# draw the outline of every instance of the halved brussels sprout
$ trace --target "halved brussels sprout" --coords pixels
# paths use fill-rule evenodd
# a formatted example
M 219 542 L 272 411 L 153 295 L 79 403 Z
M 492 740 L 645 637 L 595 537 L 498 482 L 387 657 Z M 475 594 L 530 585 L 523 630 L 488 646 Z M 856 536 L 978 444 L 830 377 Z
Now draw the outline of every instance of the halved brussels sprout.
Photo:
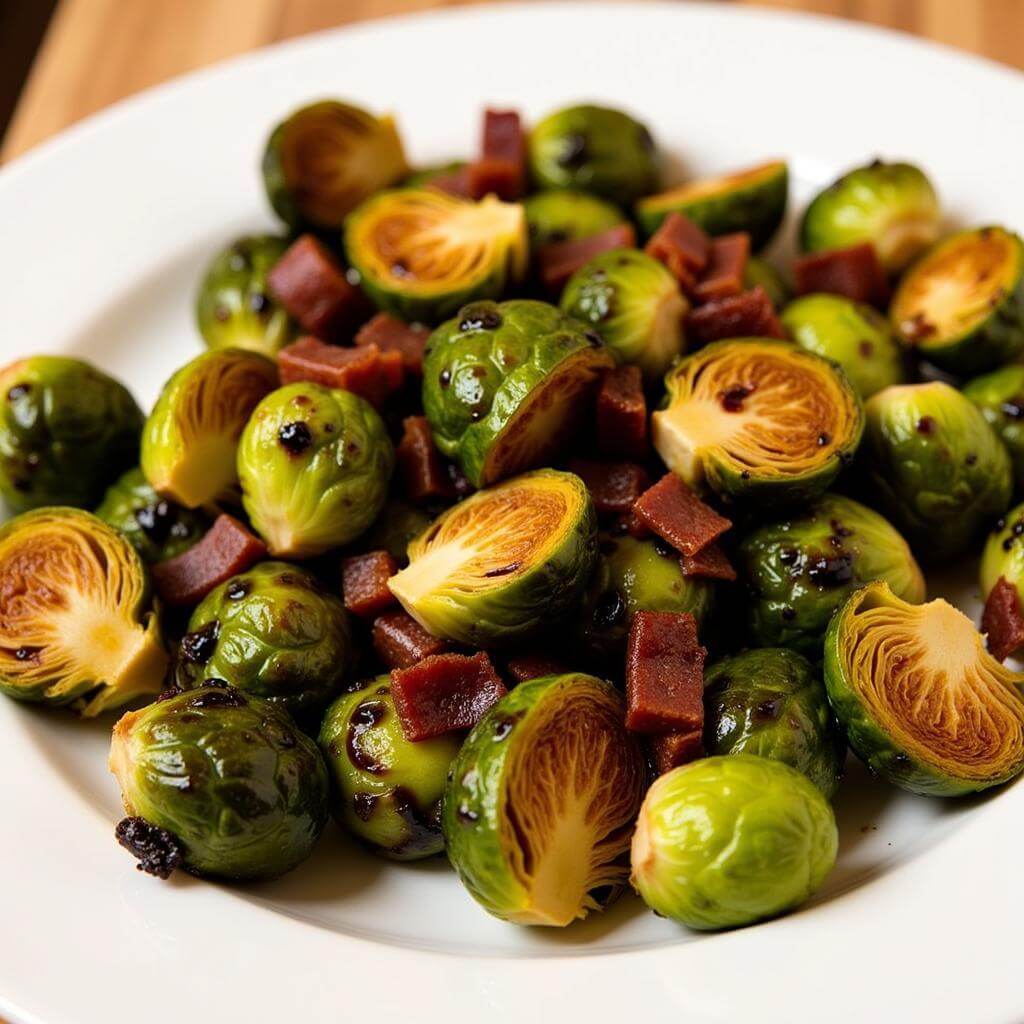
M 534 182 L 542 188 L 578 189 L 598 195 L 621 204 L 627 204 L 656 186 L 658 174 L 655 142 L 646 126 L 620 110 L 592 105 L 579 105 L 555 111 L 536 124 L 530 133 L 528 143 L 529 168 Z
M 1013 464 L 1016 487 L 1017 491 L 1024 491 L 1024 364 L 1011 364 L 969 381 L 963 388 L 963 394 L 976 405 L 1008 450 Z
M 15 699 L 56 704 L 78 701 L 77 707 L 86 718 L 122 705 L 137 697 L 161 692 L 168 660 L 161 642 L 158 619 L 152 609 L 146 572 L 137 553 L 123 536 L 90 513 L 56 506 L 24 513 L 0 529 L 0 690 Z
M 824 491 L 855 452 L 864 426 L 860 401 L 840 369 L 827 360 L 782 341 L 752 338 L 717 342 L 684 359 L 666 376 L 666 406 L 652 416 L 652 442 L 666 465 L 692 486 L 705 481 L 718 493 L 732 498 L 776 504 L 806 499 Z
M 237 468 L 245 511 L 274 556 L 305 558 L 351 542 L 370 526 L 385 502 L 395 455 L 383 421 L 371 405 L 353 392 L 328 389 L 309 382 L 296 382 L 272 392 L 256 406 L 238 444 Z
M 750 597 L 748 609 L 750 637 L 756 645 L 790 647 L 815 658 L 820 657 L 821 642 L 833 613 L 855 589 L 880 578 L 887 581 L 898 596 L 916 604 L 925 598 L 925 580 L 905 540 L 883 516 L 856 501 L 838 494 L 826 494 L 793 515 L 759 526 L 744 539 L 737 552 L 737 567 L 746 578 Z
M 1024 504 L 1020 504 L 1009 511 L 996 523 L 985 544 L 980 565 L 980 584 L 983 598 L 987 598 L 1002 576 L 1017 589 L 1020 600 L 1024 602 L 1024 529 Z
M 134 468 L 121 476 L 107 491 L 101 503 L 95 510 L 97 517 L 123 534 L 147 564 L 167 560 L 187 550 L 203 536 L 209 524 L 204 513 L 183 508 L 159 496 L 148 482 L 139 468 Z
M 211 349 L 234 348 L 257 351 L 272 357 L 295 337 L 296 330 L 286 311 L 270 294 L 267 284 L 267 275 L 289 246 L 287 238 L 271 235 L 256 235 L 239 238 L 218 254 L 209 265 L 199 287 L 196 302 L 197 325 L 204 340 Z
M 754 250 L 762 248 L 776 232 L 784 217 L 788 198 L 788 168 L 784 161 L 773 161 L 744 171 L 689 183 L 639 200 L 635 212 L 640 226 L 647 235 L 653 234 L 670 213 L 679 212 L 697 224 L 713 237 L 738 232 L 748 232 Z
M 593 389 L 600 372 L 614 365 L 612 356 L 595 333 L 549 304 L 531 300 L 514 300 L 500 304 L 481 302 L 464 307 L 456 318 L 436 329 L 427 342 L 424 363 L 423 403 L 438 449 L 455 460 L 471 483 L 478 487 L 544 463 L 563 445 L 579 424 L 585 409 L 584 395 Z
M 626 219 L 621 210 L 612 203 L 585 192 L 566 189 L 552 189 L 539 192 L 526 198 L 523 203 L 530 244 L 533 251 L 547 244 L 584 239 L 623 223 Z
M 230 495 L 238 482 L 236 455 L 240 437 L 256 405 L 278 385 L 275 363 L 258 353 L 232 349 L 205 352 L 177 371 L 165 385 L 145 424 L 142 437 L 141 469 L 156 492 L 188 508 L 196 508 Z
M 433 634 L 475 646 L 506 644 L 539 630 L 573 607 L 582 595 L 595 560 L 596 518 L 591 498 L 581 479 L 570 473 L 547 469 L 525 474 L 476 493 L 445 512 L 409 546 L 410 564 L 391 579 L 389 587 L 408 612 Z
M 69 357 L 35 356 L 17 361 L 0 371 L 0 494 L 14 511 L 49 505 L 95 506 L 109 483 L 137 460 L 143 416 L 129 392 L 120 383 L 84 361 Z
M 361 551 L 385 550 L 402 566 L 408 564 L 408 548 L 411 542 L 431 524 L 431 517 L 423 510 L 398 499 L 389 499 L 368 531 L 360 537 L 358 546 Z
M 743 283 L 745 289 L 751 289 L 755 287 L 761 287 L 766 293 L 776 309 L 781 309 L 792 299 L 792 289 L 780 271 L 765 259 L 751 256 L 748 260 L 744 269 Z
M 413 860 L 432 856 L 445 848 L 439 820 L 448 771 L 461 746 L 461 737 L 454 733 L 412 743 L 403 734 L 390 692 L 390 676 L 383 675 L 340 697 L 328 709 L 319 734 L 319 743 L 333 783 L 332 814 L 341 826 L 380 854 L 396 860 Z
M 877 501 L 921 557 L 933 562 L 965 552 L 1008 505 L 1012 490 L 1012 470 L 1008 453 L 979 410 L 959 392 L 943 382 L 936 382 L 890 387 L 874 395 L 867 403 L 863 471 Z
M 892 300 L 889 317 L 905 343 L 922 358 L 953 374 L 974 374 L 989 371 L 1024 354 L 1024 242 L 1016 235 L 998 226 L 958 232 L 937 243 L 906 271 Z
M 196 690 L 171 694 L 138 711 L 126 713 L 114 727 L 108 767 L 118 780 L 127 817 L 118 825 L 117 839 L 140 859 L 140 869 L 166 877 L 177 865 L 197 875 L 234 880 L 256 880 L 280 876 L 307 858 L 326 824 L 328 813 L 328 777 L 316 743 L 297 728 L 284 710 L 226 685 L 208 685 Z
M 472 896 L 492 915 L 518 924 L 564 926 L 604 906 L 626 881 L 628 870 L 624 860 L 646 783 L 643 757 L 635 738 L 625 730 L 623 701 L 612 685 L 587 674 L 548 676 L 521 683 L 487 713 L 469 735 L 453 766 L 443 805 L 442 826 L 450 860 Z
M 955 796 L 985 789 L 1013 778 L 1024 766 L 1024 701 L 1019 690 L 1024 677 L 1004 667 L 986 651 L 983 638 L 964 614 L 940 598 L 917 606 L 897 598 L 881 580 L 855 592 L 832 620 L 825 642 L 825 680 L 832 706 L 855 752 L 873 771 L 897 786 L 922 795 Z
M 903 351 L 886 318 L 872 307 L 838 295 L 818 293 L 803 296 L 790 303 L 781 314 L 781 322 L 792 339 L 802 347 L 837 362 L 863 399 L 890 385 L 902 383 L 906 376 Z
M 827 799 L 804 775 L 778 760 L 743 753 L 702 759 L 661 775 L 649 789 L 640 812 L 632 844 L 632 884 L 654 912 L 700 930 L 732 928 L 775 916 L 801 904 L 819 887 L 835 863 L 838 845 L 836 821 Z
M 374 196 L 352 213 L 345 223 L 345 248 L 350 265 L 359 273 L 362 287 L 378 306 L 410 322 L 436 324 L 455 313 L 465 303 L 480 299 L 495 299 L 525 275 L 528 258 L 526 223 L 522 205 L 502 202 L 491 194 L 476 202 L 428 188 L 387 191 Z
M 884 268 L 891 273 L 899 272 L 915 257 L 938 238 L 941 216 L 938 198 L 928 177 L 916 166 L 906 163 L 887 163 L 877 160 L 867 165 L 849 171 L 815 197 L 804 212 L 800 228 L 800 246 L 806 252 L 846 248 L 864 242 L 872 242 Z
M 675 278 L 663 263 L 638 250 L 620 249 L 599 254 L 582 267 L 568 280 L 559 305 L 564 312 L 595 328 L 608 348 L 618 361 L 638 365 L 649 380 L 661 377 L 686 346 L 682 321 L 689 307 Z
M 262 168 L 265 188 L 273 210 L 292 228 L 308 225 L 322 229 L 339 229 L 348 213 L 369 196 L 401 179 L 408 171 L 401 140 L 391 117 L 378 118 L 357 107 L 331 99 L 308 105 L 296 111 L 276 127 L 269 138 L 263 155 Z
M 803 773 L 831 800 L 841 781 L 847 743 L 831 712 L 821 676 L 804 656 L 784 648 L 751 649 L 715 663 L 705 674 L 705 712 L 704 745 L 708 755 L 749 754 L 775 759 Z

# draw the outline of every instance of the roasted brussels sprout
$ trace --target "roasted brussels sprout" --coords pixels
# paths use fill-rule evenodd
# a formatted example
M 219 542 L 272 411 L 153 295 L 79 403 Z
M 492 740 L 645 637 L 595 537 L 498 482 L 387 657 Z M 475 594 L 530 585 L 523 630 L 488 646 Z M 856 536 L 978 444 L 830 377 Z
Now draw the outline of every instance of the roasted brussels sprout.
M 328 775 L 316 744 L 296 727 L 286 712 L 261 699 L 220 683 L 172 694 L 140 710 L 124 714 L 114 727 L 109 765 L 120 786 L 127 817 L 118 827 L 118 839 L 140 859 L 139 869 L 165 877 L 177 866 L 199 875 L 235 880 L 267 879 L 291 870 L 308 856 L 326 824 L 328 812 Z
M 742 753 L 696 760 L 657 778 L 643 802 L 632 843 L 632 883 L 646 903 L 656 912 L 695 929 L 707 930 L 737 927 L 782 913 L 802 903 L 819 887 L 835 863 L 838 844 L 836 821 L 827 799 L 804 775 L 778 760 Z
M 138 554 L 123 536 L 90 513 L 55 506 L 24 513 L 0 529 L 0 691 L 19 700 L 57 704 L 74 702 L 83 715 L 89 717 L 162 689 L 167 663 L 156 615 L 152 610 L 146 573 Z
M 595 328 L 608 348 L 618 361 L 638 365 L 649 380 L 660 378 L 685 348 L 683 321 L 688 305 L 675 278 L 664 264 L 639 250 L 619 249 L 599 254 L 577 271 L 567 283 L 560 304 L 564 312 Z
M 369 196 L 401 179 L 408 171 L 400 137 L 391 117 L 377 118 L 355 106 L 332 100 L 325 100 L 308 105 L 296 111 L 274 129 L 265 148 L 262 165 L 264 183 L 270 203 L 277 215 L 292 228 L 308 225 L 320 229 L 339 229 L 348 213 Z
M 864 242 L 872 242 L 884 268 L 891 273 L 899 272 L 915 257 L 937 239 L 940 227 L 941 211 L 935 190 L 926 175 L 916 166 L 905 163 L 875 162 L 849 171 L 815 197 L 806 209 L 800 225 L 800 246 L 807 252 L 845 248 Z
M 592 193 L 622 204 L 628 204 L 656 186 L 658 176 L 656 147 L 649 130 L 641 123 L 622 111 L 594 105 L 580 105 L 555 111 L 534 126 L 528 139 L 528 156 L 531 175 L 535 183 L 542 188 L 577 189 Z
M 1024 354 L 1024 243 L 1018 236 L 1000 227 L 986 227 L 952 234 L 929 249 L 904 275 L 890 305 L 890 318 L 905 343 L 921 357 L 952 374 L 976 374 L 991 370 Z
M 446 162 L 415 168 L 399 182 L 399 186 L 405 188 L 418 188 L 432 185 L 440 177 L 457 174 L 467 168 L 467 162 L 463 160 L 452 160 Z
M 599 373 L 615 363 L 598 336 L 549 304 L 525 299 L 502 303 L 477 302 L 462 308 L 457 316 L 434 331 L 427 343 L 424 362 L 423 404 L 439 450 L 457 461 L 472 485 L 480 487 L 545 462 L 577 427 L 584 406 L 583 395 L 595 386 Z
M 403 734 L 390 692 L 390 677 L 383 674 L 356 691 L 339 697 L 327 711 L 318 739 L 333 784 L 332 813 L 340 825 L 377 852 L 397 860 L 418 860 L 438 853 L 445 847 L 439 823 L 447 773 L 461 746 L 461 737 L 454 733 L 412 743 Z
M 384 506 L 381 512 L 370 528 L 359 540 L 359 549 L 365 551 L 384 550 L 403 566 L 408 563 L 408 550 L 410 543 L 430 525 L 432 519 L 421 509 L 396 499 L 390 499 Z
M 692 486 L 705 480 L 716 492 L 729 498 L 775 504 L 804 500 L 825 490 L 857 449 L 864 424 L 860 401 L 840 369 L 827 360 L 782 341 L 756 338 L 719 341 L 682 360 L 666 377 L 666 406 L 652 416 L 652 443 L 667 466 Z
M 625 221 L 623 213 L 612 203 L 585 192 L 566 189 L 552 189 L 539 192 L 525 199 L 523 205 L 531 248 L 536 249 L 547 244 L 583 239 L 604 231 Z
M 906 536 L 919 556 L 934 561 L 951 558 L 965 551 L 1008 506 L 1012 490 L 1012 470 L 1008 453 L 979 410 L 959 392 L 944 383 L 936 382 L 890 387 L 876 394 L 867 402 L 863 468 L 869 486 L 884 512 Z
M 980 583 L 983 598 L 987 598 L 1002 576 L 1017 589 L 1020 599 L 1024 602 L 1024 539 L 1024 503 L 1012 509 L 996 523 L 985 544 L 980 565 Z
M 759 286 L 764 290 L 776 309 L 781 309 L 792 299 L 792 290 L 783 276 L 773 265 L 763 258 L 755 257 L 749 257 L 744 270 L 743 282 L 746 289 L 751 289 Z
M 590 495 L 581 479 L 570 473 L 547 469 L 525 474 L 472 495 L 444 513 L 409 546 L 410 564 L 391 579 L 389 587 L 407 611 L 433 634 L 479 647 L 506 644 L 539 630 L 573 607 L 582 595 L 595 560 L 596 517 Z
M 787 332 L 801 347 L 837 362 L 843 369 L 851 383 L 864 400 L 889 385 L 902 383 L 905 378 L 903 350 L 886 319 L 872 307 L 838 295 L 819 293 L 799 297 L 784 309 L 780 319 Z
M 963 394 L 975 404 L 992 427 L 1009 452 L 1013 466 L 1016 489 L 1024 492 L 1024 365 L 1012 364 L 971 380 L 963 387 Z
M 525 275 L 528 258 L 526 223 L 521 204 L 504 203 L 492 195 L 475 203 L 431 188 L 385 191 L 364 202 L 345 222 L 345 247 L 349 262 L 360 275 L 362 287 L 378 306 L 406 320 L 434 325 L 451 316 L 467 301 L 499 298 L 509 285 L 518 281 Z
M 0 375 L 0 494 L 14 511 L 49 505 L 95 506 L 109 483 L 137 460 L 143 416 L 129 392 L 118 382 L 87 363 L 71 357 L 33 356 L 8 365 Z
M 646 234 L 653 234 L 668 214 L 677 211 L 696 223 L 713 237 L 738 232 L 748 232 L 754 250 L 762 248 L 776 232 L 784 217 L 788 198 L 788 167 L 783 161 L 774 161 L 750 169 L 716 178 L 692 182 L 640 200 L 636 206 L 637 219 Z
M 1024 678 L 1001 665 L 985 649 L 983 638 L 964 614 L 941 599 L 915 606 L 896 597 L 883 580 L 855 592 L 832 620 L 825 642 L 825 679 L 831 703 L 854 751 L 875 772 L 899 787 L 924 795 L 956 796 L 998 785 L 1017 775 L 1024 766 L 1024 701 L 1019 690 Z
M 564 926 L 602 907 L 625 883 L 628 869 L 623 862 L 646 782 L 643 758 L 636 740 L 625 730 L 623 701 L 610 683 L 579 673 L 544 677 L 522 683 L 488 711 L 466 740 L 453 766 L 444 799 L 442 821 L 449 858 L 471 895 L 492 915 L 519 924 Z
M 831 713 L 822 679 L 805 656 L 784 648 L 752 649 L 717 662 L 705 674 L 705 712 L 704 745 L 708 754 L 717 755 L 745 753 L 770 758 L 786 764 L 808 777 L 829 800 L 834 796 L 842 776 L 847 744 Z
M 244 507 L 252 523 L 274 556 L 304 558 L 349 543 L 369 527 L 385 502 L 395 453 L 381 418 L 369 403 L 352 392 L 328 389 L 309 382 L 298 382 L 273 391 L 255 408 L 239 442 L 237 465 Z
M 790 647 L 815 658 L 820 657 L 821 641 L 833 613 L 854 590 L 878 578 L 888 581 L 897 595 L 914 603 L 924 600 L 926 582 L 905 540 L 880 514 L 851 499 L 837 494 L 825 494 L 791 516 L 759 526 L 746 537 L 738 549 L 737 566 L 745 578 L 750 592 L 749 628 L 752 641 L 757 645 Z

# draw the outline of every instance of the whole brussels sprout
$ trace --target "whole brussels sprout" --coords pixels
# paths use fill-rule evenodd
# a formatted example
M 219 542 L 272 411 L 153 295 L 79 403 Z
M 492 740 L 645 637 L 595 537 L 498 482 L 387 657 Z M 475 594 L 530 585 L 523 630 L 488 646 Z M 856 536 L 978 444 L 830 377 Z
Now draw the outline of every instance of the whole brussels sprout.
M 1006 447 L 1013 464 L 1016 491 L 1024 491 L 1024 365 L 1012 364 L 971 380 L 963 388 L 963 394 L 975 404 Z
M 12 509 L 18 511 L 48 505 L 95 506 L 109 483 L 137 460 L 143 416 L 131 395 L 120 383 L 82 360 L 60 356 L 34 356 L 17 361 L 0 371 L 0 494 Z
M 312 574 L 283 562 L 264 562 L 216 587 L 194 610 L 180 648 L 179 684 L 192 685 L 211 677 L 286 708 L 295 715 L 322 707 L 339 693 L 355 659 L 347 614 L 340 599 L 325 591 Z
M 274 556 L 301 558 L 312 556 L 352 541 L 370 526 L 385 502 L 395 454 L 381 418 L 369 403 L 351 391 L 331 390 L 309 382 L 297 382 L 272 392 L 256 406 L 239 442 L 237 467 L 245 511 Z
M 905 378 L 903 349 L 885 318 L 869 305 L 854 302 L 840 295 L 817 293 L 803 296 L 790 303 L 781 314 L 782 324 L 792 339 L 803 348 L 835 361 L 842 367 L 848 379 L 864 400 L 889 385 L 902 383 Z
M 109 765 L 120 786 L 127 815 L 116 830 L 119 841 L 140 860 L 139 869 L 166 878 L 178 865 L 195 874 L 233 880 L 255 880 L 275 877 L 289 871 L 308 856 L 324 828 L 328 814 L 328 776 L 316 744 L 293 724 L 287 713 L 267 702 L 223 684 L 168 695 L 140 710 L 126 713 L 114 726 Z
M 539 192 L 525 199 L 523 205 L 531 248 L 535 250 L 547 244 L 578 240 L 587 238 L 623 223 L 626 219 L 621 210 L 612 203 L 585 192 L 566 189 L 553 189 Z
M 780 761 L 743 753 L 704 758 L 661 775 L 647 791 L 632 842 L 632 883 L 651 910 L 693 928 L 704 930 L 737 927 L 777 915 L 802 904 L 822 883 L 836 861 L 838 838 L 835 818 L 827 799 L 804 775 Z
M 446 162 L 428 165 L 414 169 L 400 181 L 400 186 L 404 188 L 419 188 L 432 185 L 439 177 L 453 176 L 465 170 L 469 164 L 464 160 L 452 160 Z
M 432 856 L 445 848 L 440 825 L 441 806 L 447 774 L 461 746 L 461 737 L 454 733 L 412 743 L 404 737 L 390 692 L 390 677 L 383 674 L 356 691 L 339 697 L 328 709 L 318 739 L 333 784 L 332 813 L 340 825 L 377 852 L 396 860 L 413 860 Z
M 389 554 L 402 566 L 408 564 L 408 550 L 410 543 L 430 525 L 431 517 L 421 509 L 397 499 L 389 499 L 369 530 L 359 538 L 358 547 L 361 551 L 385 550 Z
M 792 299 L 792 289 L 783 276 L 773 265 L 763 258 L 755 257 L 750 257 L 744 269 L 743 282 L 744 288 L 749 290 L 760 286 L 766 293 L 776 309 L 781 309 Z
M 996 524 L 986 541 L 980 565 L 980 584 L 983 598 L 987 599 L 1001 577 L 1017 588 L 1019 598 L 1024 601 L 1024 528 L 1024 504 L 1020 504 L 1009 511 Z
M 650 132 L 644 125 L 622 111 L 594 105 L 581 105 L 561 109 L 550 114 L 533 127 L 528 139 L 528 156 L 530 172 L 535 183 L 542 188 L 580 189 L 625 205 L 630 203 L 656 186 L 658 176 L 656 147 Z
M 685 348 L 683 319 L 689 307 L 675 278 L 663 263 L 638 250 L 620 249 L 599 254 L 582 267 L 568 280 L 560 302 L 562 311 L 595 328 L 608 348 L 618 361 L 638 365 L 648 380 L 659 379 Z
M 755 528 L 739 546 L 736 563 L 749 588 L 748 622 L 751 639 L 757 645 L 790 647 L 816 659 L 831 616 L 853 591 L 873 580 L 885 579 L 900 597 L 915 603 L 925 600 L 925 580 L 905 540 L 881 515 L 856 501 L 837 494 L 824 494 L 800 511 Z
M 469 481 L 478 488 L 548 461 L 577 424 L 585 406 L 584 396 L 593 389 L 601 372 L 615 364 L 612 356 L 595 333 L 549 304 L 531 300 L 514 300 L 502 303 L 479 302 L 463 307 L 458 316 L 435 330 L 427 341 L 423 370 L 423 403 L 438 449 L 456 461 Z
M 961 555 L 1006 509 L 1012 493 L 1012 471 L 1009 455 L 992 428 L 972 402 L 950 386 L 937 381 L 922 384 L 894 386 L 877 393 L 867 402 L 863 468 L 868 483 L 884 512 L 907 537 L 917 554 L 931 562 Z
M 785 648 L 752 649 L 719 661 L 705 673 L 705 710 L 704 747 L 709 756 L 744 753 L 779 760 L 805 775 L 830 799 L 834 796 L 842 776 L 847 744 L 831 713 L 822 679 L 805 657 Z

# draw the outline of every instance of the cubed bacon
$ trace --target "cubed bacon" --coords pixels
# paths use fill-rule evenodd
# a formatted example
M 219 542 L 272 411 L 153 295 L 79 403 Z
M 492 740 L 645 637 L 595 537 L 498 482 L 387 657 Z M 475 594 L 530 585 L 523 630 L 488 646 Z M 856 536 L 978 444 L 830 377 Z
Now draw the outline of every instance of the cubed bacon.
M 448 194 L 461 198 L 470 198 L 469 171 L 469 166 L 465 165 L 452 170 L 441 171 L 425 183 L 431 187 Z
M 550 655 L 542 653 L 529 653 L 508 658 L 505 663 L 505 668 L 508 676 L 518 683 L 549 675 L 560 675 L 565 673 L 567 669 L 563 662 Z
M 345 608 L 354 614 L 366 618 L 374 618 L 397 602 L 388 586 L 389 579 L 398 572 L 397 562 L 387 551 L 379 550 L 342 559 L 342 591 Z
M 633 458 L 645 458 L 648 448 L 648 438 L 647 411 L 640 368 L 632 365 L 622 365 L 604 374 L 597 393 L 595 414 L 597 447 L 603 455 Z
M 471 729 L 507 691 L 486 653 L 480 652 L 473 655 L 442 654 L 429 657 L 408 668 L 394 670 L 391 674 L 391 693 L 403 734 L 414 743 L 454 731 Z
M 239 521 L 228 514 L 220 514 L 210 529 L 199 542 L 178 556 L 152 566 L 152 576 L 156 592 L 166 604 L 174 606 L 195 605 L 217 586 L 234 576 L 245 571 L 267 555 L 266 546 Z
M 999 662 L 1004 660 L 1024 645 L 1024 614 L 1022 610 L 1017 588 L 1005 578 L 1001 576 L 987 598 L 982 616 L 981 629 L 987 636 L 988 650 Z
M 671 212 L 645 246 L 645 252 L 663 263 L 677 279 L 685 291 L 689 292 L 707 267 L 711 252 L 711 239 L 699 226 L 681 213 Z
M 406 668 L 426 658 L 446 652 L 450 647 L 445 641 L 432 635 L 402 609 L 383 613 L 374 620 L 371 637 L 375 651 L 383 663 L 390 668 Z
M 629 462 L 612 462 L 578 459 L 573 459 L 568 466 L 569 470 L 581 478 L 589 490 L 599 516 L 627 514 L 649 483 L 648 473 L 641 465 Z
M 655 733 L 696 731 L 703 728 L 703 668 L 706 651 L 699 643 L 695 618 L 689 613 L 639 611 L 634 614 L 628 635 L 626 670 L 627 728 L 636 732 Z
M 799 294 L 822 292 L 838 294 L 858 302 L 868 303 L 883 309 L 889 300 L 889 288 L 886 276 L 873 245 L 867 242 L 845 248 L 812 253 L 798 257 L 793 264 L 796 289 Z
M 349 391 L 359 395 L 378 408 L 403 385 L 405 372 L 402 354 L 397 351 L 382 352 L 375 344 L 352 348 L 329 344 L 307 335 L 278 352 L 278 366 L 282 384 L 304 381 L 310 381 L 327 387 Z
M 540 279 L 548 291 L 553 294 L 559 293 L 572 274 L 594 257 L 604 252 L 620 248 L 631 248 L 635 246 L 635 230 L 631 224 L 623 223 L 586 238 L 546 244 L 538 249 L 537 258 Z
M 692 290 L 691 296 L 695 302 L 700 303 L 739 295 L 744 290 L 744 277 L 751 247 L 749 235 L 743 232 L 716 237 L 712 242 L 707 266 Z
M 506 201 L 516 201 L 524 195 L 526 180 L 526 142 L 519 114 L 514 111 L 500 111 L 486 110 L 484 120 L 480 159 L 468 166 L 467 181 L 470 196 L 477 199 L 491 193 Z
M 706 504 L 674 473 L 669 472 L 640 496 L 633 508 L 634 514 L 656 534 L 683 554 L 694 555 L 704 549 L 730 528 L 732 524 Z
M 429 328 L 417 324 L 409 325 L 387 313 L 382 312 L 375 316 L 361 327 L 355 336 L 355 346 L 375 345 L 382 353 L 397 352 L 401 355 L 404 367 L 407 372 L 418 376 L 422 375 L 422 366 L 425 343 L 430 333 Z
M 349 340 L 352 331 L 369 313 L 370 307 L 361 290 L 349 283 L 342 267 L 321 242 L 308 233 L 293 243 L 267 275 L 269 290 L 306 331 L 324 340 L 337 342 Z
M 737 578 L 736 572 L 722 548 L 717 542 L 713 542 L 693 555 L 681 554 L 680 559 L 681 568 L 684 576 L 733 581 Z
M 699 758 L 703 755 L 702 730 L 696 729 L 688 731 L 673 732 L 657 735 L 652 735 L 649 739 L 649 744 L 655 769 L 659 775 L 665 774 L 675 768 Z
M 428 420 L 423 416 L 411 416 L 403 419 L 403 435 L 395 451 L 397 471 L 407 497 L 417 503 L 435 500 L 444 500 L 456 497 L 452 478 L 433 442 L 432 433 Z
M 686 337 L 692 348 L 725 338 L 756 337 L 784 338 L 785 334 L 770 298 L 760 285 L 736 296 L 710 301 L 690 311 L 685 318 Z

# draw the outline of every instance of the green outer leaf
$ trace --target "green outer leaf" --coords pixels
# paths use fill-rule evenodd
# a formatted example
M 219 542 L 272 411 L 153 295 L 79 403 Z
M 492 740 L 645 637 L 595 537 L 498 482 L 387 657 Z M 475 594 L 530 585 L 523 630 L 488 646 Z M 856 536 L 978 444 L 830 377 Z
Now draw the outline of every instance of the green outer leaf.
M 970 380 L 961 390 L 980 410 L 988 423 L 992 426 L 1010 454 L 1014 469 L 1015 487 L 1016 492 L 1024 492 L 1024 364 L 1011 364 Z
M 996 524 L 986 541 L 980 563 L 979 580 L 983 599 L 987 599 L 1001 576 L 1016 587 L 1021 601 L 1024 606 L 1024 504 L 1019 504 L 1007 512 Z
M 622 211 L 613 203 L 586 192 L 567 189 L 550 189 L 534 193 L 523 200 L 523 205 L 531 248 L 534 252 L 543 245 L 587 238 L 623 223 L 627 220 Z

